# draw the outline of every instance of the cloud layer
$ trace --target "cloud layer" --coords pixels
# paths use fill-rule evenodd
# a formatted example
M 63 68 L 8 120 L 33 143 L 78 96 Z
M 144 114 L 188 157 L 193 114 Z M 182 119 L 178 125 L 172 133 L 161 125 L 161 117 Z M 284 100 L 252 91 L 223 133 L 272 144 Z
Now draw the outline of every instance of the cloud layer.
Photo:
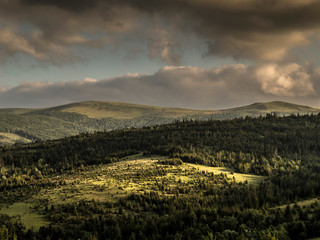
M 236 59 L 248 59 L 266 62 L 282 62 L 291 58 L 290 51 L 296 48 L 308 46 L 310 42 L 319 40 L 320 17 L 320 2 L 316 0 L 245 0 L 241 1 L 231 0 L 152 0 L 67 0 L 7 0 L 0 2 L 0 26 L 2 31 L 0 38 L 0 55 L 2 59 L 19 54 L 27 54 L 40 61 L 48 61 L 58 64 L 67 61 L 73 61 L 79 59 L 82 55 L 74 49 L 78 47 L 93 48 L 100 48 L 107 45 L 122 47 L 133 42 L 147 46 L 150 58 L 159 58 L 170 64 L 179 64 L 181 46 L 194 36 L 207 44 L 206 55 L 225 56 L 230 56 Z
M 129 75 L 100 81 L 88 78 L 80 81 L 55 83 L 47 82 L 27 82 L 10 89 L 0 86 L 0 100 L 2 107 L 19 106 L 23 107 L 46 106 L 86 100 L 102 100 L 121 101 L 157 105 L 196 108 L 221 108 L 246 104 L 256 101 L 283 100 L 320 107 L 319 98 L 320 87 L 319 78 L 320 72 L 319 68 L 314 69 L 309 65 L 298 65 L 305 61 L 302 54 L 298 56 L 292 52 L 310 46 L 317 46 L 320 39 L 320 0 L 198 0 L 67 0 L 0 0 L 0 62 L 26 56 L 34 62 L 64 66 L 67 63 L 84 60 L 87 56 L 96 56 L 87 51 L 93 49 L 103 53 L 104 48 L 119 49 L 131 62 L 135 55 L 145 54 L 151 59 L 159 59 L 171 66 L 179 66 L 186 54 L 194 53 L 195 49 L 204 56 L 226 57 L 248 62 L 253 65 L 227 65 L 213 69 L 206 69 L 191 67 L 167 67 L 151 75 Z M 187 48 L 193 50 L 185 54 Z M 202 46 L 194 46 L 195 42 Z
M 204 109 L 217 109 L 233 107 L 260 101 L 266 101 L 281 100 L 314 106 L 320 108 L 320 68 L 314 69 L 309 66 L 303 66 L 293 63 L 280 65 L 270 64 L 247 66 L 241 64 L 233 65 L 226 65 L 218 68 L 208 69 L 193 67 L 182 67 L 168 66 L 151 75 L 130 74 L 120 77 L 102 80 L 87 78 L 83 80 L 68 82 L 27 82 L 13 88 L 0 88 L 0 107 L 45 107 L 74 102 L 89 100 L 114 101 L 127 102 L 152 105 Z

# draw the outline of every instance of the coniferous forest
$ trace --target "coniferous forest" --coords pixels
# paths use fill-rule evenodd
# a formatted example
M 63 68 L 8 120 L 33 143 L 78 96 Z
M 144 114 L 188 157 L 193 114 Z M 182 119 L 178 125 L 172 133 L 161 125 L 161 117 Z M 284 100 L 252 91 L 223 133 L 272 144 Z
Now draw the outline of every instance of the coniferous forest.
M 83 188 L 78 187 L 81 181 L 96 182 L 94 191 L 86 194 L 87 198 L 59 201 L 52 194 L 38 199 L 33 207 L 47 222 L 38 229 L 28 228 L 19 218 L 1 213 L 0 220 L 0 239 L 209 239 L 310 239 L 320 236 L 320 114 L 312 115 L 279 117 L 270 113 L 266 117 L 252 118 L 248 117 L 229 120 L 213 120 L 205 121 L 187 120 L 170 124 L 136 129 L 129 129 L 78 135 L 61 139 L 2 147 L 0 151 L 0 206 L 2 211 L 8 205 L 33 202 L 36 196 L 44 196 L 44 191 L 53 193 L 57 189 L 67 189 L 82 194 Z M 97 184 L 104 176 L 110 176 L 103 181 L 111 179 L 124 183 L 129 180 L 136 188 L 130 190 L 125 184 L 110 195 L 110 200 L 99 200 L 94 193 L 105 194 L 112 181 L 105 185 Z M 143 167 L 143 160 L 136 159 L 135 165 L 130 165 L 130 156 L 139 154 L 143 159 L 150 158 L 154 162 L 148 167 Z M 230 169 L 230 174 L 218 173 L 204 169 Z M 243 181 L 236 180 L 236 174 L 248 177 Z M 260 181 L 250 182 L 250 177 L 259 176 Z M 200 171 L 190 170 L 191 166 L 199 167 Z

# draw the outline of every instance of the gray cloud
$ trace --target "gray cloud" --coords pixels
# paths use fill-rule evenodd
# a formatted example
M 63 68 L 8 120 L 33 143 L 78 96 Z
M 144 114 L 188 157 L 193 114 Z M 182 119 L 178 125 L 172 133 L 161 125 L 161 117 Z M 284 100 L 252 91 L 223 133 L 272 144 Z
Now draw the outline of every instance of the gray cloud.
M 138 103 L 142 104 L 203 109 L 216 109 L 233 107 L 259 101 L 267 101 L 280 100 L 320 107 L 320 68 L 314 69 L 309 66 L 303 66 L 293 63 L 280 65 L 266 64 L 247 66 L 241 64 L 233 65 L 226 65 L 218 68 L 208 69 L 193 67 L 178 67 L 168 66 L 151 75 L 131 74 L 120 77 L 102 80 L 88 79 L 70 82 L 27 82 L 13 88 L 0 88 L 0 107 L 40 107 L 51 106 L 73 102 L 89 100 L 114 101 Z
M 69 1 L 61 0 L 40 0 L 42 1 L 36 0 L 21 0 L 21 3 L 28 6 L 29 5 L 41 5 L 54 6 L 63 9 L 71 11 L 84 11 L 88 9 L 88 8 L 92 8 L 96 6 L 98 2 L 98 0 L 67 0 Z
M 158 15 L 171 18 L 179 27 L 178 28 L 186 32 L 196 33 L 198 37 L 208 42 L 208 55 L 232 56 L 236 59 L 240 59 L 244 58 L 262 61 L 283 61 L 290 57 L 290 50 L 296 47 L 303 47 L 309 44 L 311 38 L 319 31 L 320 17 L 318 13 L 320 8 L 320 2 L 315 0 L 278 0 L 274 1 L 256 0 L 247 0 L 243 1 L 229 0 L 222 1 L 216 0 L 201 0 L 197 1 L 187 0 L 178 0 L 168 1 L 158 0 L 154 1 L 138 0 L 130 3 L 135 7 L 153 15 Z
M 67 0 L 13 0 L 0 2 L 0 21 L 2 30 L 8 35 L 0 43 L 0 52 L 2 60 L 20 53 L 30 55 L 40 62 L 46 61 L 58 64 L 67 61 L 77 60 L 82 57 L 74 49 L 75 47 L 98 48 L 108 45 L 116 46 L 134 41 L 148 46 L 150 58 L 158 58 L 170 64 L 178 64 L 181 57 L 181 41 L 195 36 L 208 45 L 207 55 L 230 56 L 236 59 L 248 59 L 266 62 L 281 62 L 290 60 L 290 51 L 295 48 L 307 46 L 313 38 L 319 33 L 320 15 L 320 2 L 315 0 L 246 0 L 242 1 L 230 0 L 152 0 Z
M 0 47 L 1 59 L 5 60 L 8 56 L 10 57 L 22 54 L 26 54 L 34 57 L 39 62 L 47 62 L 59 65 L 68 62 L 81 59 L 83 56 L 79 50 L 82 48 L 102 48 L 107 45 L 114 47 L 121 41 L 138 29 L 138 25 L 135 25 L 135 14 L 128 8 L 122 8 L 106 4 L 101 1 L 38 1 L 27 1 L 12 0 L 12 1 L 0 1 L 0 22 L 1 30 L 7 33 L 7 37 L 5 41 L 0 41 Z M 19 47 L 18 42 L 23 44 L 23 48 Z M 72 2 L 76 5 L 72 9 Z

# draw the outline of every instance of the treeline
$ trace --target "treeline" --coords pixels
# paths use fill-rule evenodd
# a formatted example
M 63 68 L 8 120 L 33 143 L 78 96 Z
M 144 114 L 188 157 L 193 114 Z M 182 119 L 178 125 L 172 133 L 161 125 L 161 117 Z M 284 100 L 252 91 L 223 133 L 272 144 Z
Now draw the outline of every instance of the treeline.
M 213 166 L 225 166 L 233 168 L 238 172 L 245 173 L 252 173 L 269 176 L 275 184 L 290 187 L 302 192 L 298 196 L 306 196 L 317 195 L 319 190 L 320 150 L 320 114 L 315 115 L 280 117 L 270 115 L 258 118 L 244 118 L 221 121 L 216 120 L 206 121 L 188 121 L 159 126 L 136 129 L 118 130 L 110 132 L 103 132 L 92 134 L 83 134 L 58 140 L 34 143 L 25 145 L 17 145 L 10 147 L 2 147 L 0 151 L 0 188 L 20 186 L 30 181 L 66 171 L 73 171 L 84 168 L 89 165 L 110 163 L 117 162 L 123 157 L 140 152 L 147 154 L 156 154 L 167 155 L 173 158 L 188 162 Z M 7 165 L 7 170 L 3 171 L 3 165 Z M 302 183 L 308 183 L 308 187 L 303 187 Z
M 242 203 L 235 204 L 229 203 L 216 206 L 214 194 L 204 197 L 200 195 L 178 196 L 164 198 L 159 196 L 155 191 L 141 195 L 131 195 L 115 203 L 100 203 L 93 201 L 82 201 L 60 205 L 53 205 L 45 210 L 52 224 L 47 227 L 40 227 L 39 232 L 27 231 L 14 220 L 7 221 L 0 230 L 9 237 L 4 239 L 87 239 L 108 239 L 117 240 L 126 239 L 130 240 L 135 239 L 195 239 L 208 240 L 215 239 L 219 240 L 230 239 L 255 239 L 259 240 L 274 239 L 284 240 L 313 238 L 320 236 L 320 203 L 316 202 L 307 207 L 302 207 L 296 204 L 292 206 L 288 205 L 282 209 L 276 208 L 267 210 L 241 207 Z
M 83 134 L 58 140 L 21 145 L 17 145 L 10 147 L 3 147 L 0 152 L 0 156 L 6 165 L 11 165 L 23 169 L 37 166 L 39 170 L 50 169 L 48 173 L 55 171 L 61 171 L 84 165 L 107 163 L 118 160 L 123 157 L 138 152 L 167 155 L 180 158 L 184 161 L 214 166 L 225 166 L 234 167 L 237 171 L 245 173 L 254 173 L 266 175 L 271 175 L 277 172 L 293 171 L 297 170 L 307 162 L 309 163 L 308 159 L 319 156 L 320 150 L 320 114 L 308 116 L 300 116 L 278 117 L 270 115 L 264 118 L 249 118 L 220 121 L 215 120 L 209 121 L 197 121 L 177 122 L 173 124 L 138 129 L 124 130 L 118 130 L 110 132 L 103 132 L 92 134 Z
M 123 157 L 137 153 L 168 155 L 175 159 L 193 163 L 215 166 L 225 166 L 233 168 L 238 172 L 245 173 L 252 173 L 269 176 L 275 184 L 291 186 L 302 193 L 298 196 L 317 195 L 319 190 L 320 150 L 320 114 L 315 115 L 280 117 L 270 115 L 258 118 L 243 118 L 231 120 L 192 121 L 178 122 L 166 125 L 136 129 L 118 130 L 110 132 L 103 132 L 92 134 L 83 134 L 58 140 L 6 147 L 2 147 L 0 151 L 0 188 L 19 186 L 34 180 L 66 171 L 75 171 L 90 165 L 118 162 Z M 308 187 L 303 187 L 302 183 L 308 183 Z M 8 166 L 5 172 L 3 165 Z M 307 190 L 308 194 L 302 192 Z
M 66 226 L 73 226 L 73 228 L 42 228 L 39 232 L 43 237 L 54 234 L 63 238 L 71 237 L 103 239 L 212 239 L 282 239 L 304 239 L 320 235 L 320 207 L 317 202 L 305 209 L 295 204 L 293 207 L 287 206 L 284 210 L 274 209 L 268 211 L 262 210 L 244 208 L 240 208 L 236 206 L 226 207 L 218 207 L 211 202 L 203 203 L 206 198 L 199 196 L 192 196 L 188 198 L 175 197 L 162 199 L 155 193 L 150 193 L 140 196 L 132 195 L 118 204 L 119 205 L 114 214 L 105 214 L 101 205 L 94 202 L 80 202 L 77 204 L 71 204 L 60 207 L 58 207 L 50 212 L 55 216 L 64 216 Z M 131 212 L 132 205 L 145 209 L 144 213 Z M 128 209 L 127 201 L 130 204 Z

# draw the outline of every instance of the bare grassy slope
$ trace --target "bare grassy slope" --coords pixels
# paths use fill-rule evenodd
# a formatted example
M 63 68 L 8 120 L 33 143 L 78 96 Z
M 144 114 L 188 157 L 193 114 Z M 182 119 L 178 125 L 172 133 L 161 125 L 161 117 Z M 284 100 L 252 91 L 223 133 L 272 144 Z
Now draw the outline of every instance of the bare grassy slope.
M 23 143 L 27 143 L 31 141 L 30 140 L 26 138 L 24 138 L 16 134 L 12 133 L 8 133 L 0 132 L 0 145 L 9 145 L 13 144 L 17 142 Z
M 170 108 L 153 106 L 133 104 L 128 103 L 112 102 L 90 101 L 85 102 L 75 103 L 59 106 L 52 108 L 35 111 L 38 113 L 52 111 L 57 111 L 73 113 L 78 113 L 89 117 L 90 118 L 95 118 L 99 119 L 103 118 L 130 119 L 145 116 L 150 116 L 166 118 L 175 118 L 195 115 L 214 114 L 220 111 L 212 111 L 196 110 L 177 108 Z
M 279 101 L 255 103 L 247 106 L 221 110 L 197 110 L 178 108 L 172 108 L 142 105 L 126 103 L 114 102 L 87 101 L 87 102 L 74 103 L 37 111 L 39 113 L 57 111 L 82 114 L 90 118 L 102 119 L 103 118 L 130 119 L 144 116 L 148 116 L 166 118 L 206 117 L 221 118 L 226 119 L 234 117 L 257 116 L 269 113 L 276 113 L 280 115 L 301 114 L 320 113 L 320 109 L 310 108 L 312 107 L 283 102 Z

